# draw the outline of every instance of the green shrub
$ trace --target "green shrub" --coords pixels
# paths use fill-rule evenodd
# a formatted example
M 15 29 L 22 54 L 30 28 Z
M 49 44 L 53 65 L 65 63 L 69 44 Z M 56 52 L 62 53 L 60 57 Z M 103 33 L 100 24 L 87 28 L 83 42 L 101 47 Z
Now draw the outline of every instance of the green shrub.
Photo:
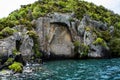
M 93 32 L 98 36 L 96 37 L 101 37 L 102 35 L 100 31 L 96 30 L 96 28 L 93 28 Z
M 89 48 L 89 46 L 85 45 L 84 44 L 79 42 L 80 41 L 75 41 L 74 44 L 74 48 L 75 46 L 74 51 L 76 55 L 79 55 L 77 57 L 83 58 L 88 56 Z
M 101 38 L 97 38 L 93 43 L 95 45 L 101 45 L 105 47 L 107 47 L 107 45 L 105 41 Z
M 115 25 L 117 29 L 120 29 L 120 22 L 116 22 Z
M 80 41 L 76 41 L 73 43 L 75 47 L 79 47 L 80 45 Z
M 22 64 L 18 62 L 14 62 L 13 64 L 8 67 L 9 69 L 14 71 L 15 72 L 21 73 L 23 69 L 23 65 Z
M 0 32 L 3 28 L 4 30 L 4 27 L 1 23 L 0 25 Z
M 4 34 L 12 35 L 14 31 L 12 31 L 14 30 L 8 27 L 7 27 L 3 29 L 2 32 Z
M 113 33 L 113 37 L 118 38 L 120 38 L 120 30 L 115 28 L 115 29 Z
M 38 38 L 38 36 L 36 32 L 31 30 L 32 31 L 28 31 L 27 33 L 31 38 L 36 39 Z
M 106 41 L 110 41 L 111 37 L 112 37 L 110 33 L 108 32 L 110 31 L 101 31 L 100 34 L 101 32 L 101 37 Z
M 39 45 L 35 43 L 33 49 L 34 49 L 35 57 L 38 58 L 42 56 L 42 54 L 39 49 Z
M 0 36 L 7 37 L 11 35 L 15 32 L 17 31 L 11 28 L 7 27 L 5 28 L 0 32 Z
M 104 31 L 99 31 L 94 28 L 93 27 L 93 32 L 98 36 L 96 37 L 100 37 L 106 41 L 110 41 L 111 37 L 112 37 L 109 31 L 108 30 Z
M 82 44 L 80 45 L 81 53 L 80 57 L 87 57 L 88 55 L 89 50 L 89 46 L 85 45 L 86 44 Z
M 103 39 L 101 38 L 97 38 L 95 42 L 92 43 L 95 44 L 102 44 L 103 43 Z
M 116 26 L 114 27 L 117 27 L 117 29 L 120 29 L 120 16 L 118 14 L 114 14 L 112 11 L 108 10 L 102 6 L 97 6 L 92 3 L 89 3 L 83 0 L 44 0 L 40 1 L 36 1 L 35 3 L 27 5 L 21 6 L 22 7 L 18 10 L 14 10 L 16 11 L 11 12 L 7 18 L 4 18 L 0 19 L 0 24 L 5 27 L 10 26 L 8 27 L 13 27 L 17 24 L 19 23 L 15 21 L 19 21 L 21 19 L 27 20 L 24 22 L 29 21 L 33 21 L 31 20 L 36 19 L 42 16 L 44 16 L 49 13 L 55 12 L 68 13 L 75 12 L 75 17 L 81 20 L 82 19 L 84 14 L 86 14 L 90 15 L 91 18 L 96 20 L 108 23 L 108 27 L 110 25 Z M 21 22 L 20 24 L 22 24 Z
M 112 54 L 110 55 L 116 56 L 120 56 L 120 38 L 113 38 L 110 42 L 109 44 L 110 50 Z

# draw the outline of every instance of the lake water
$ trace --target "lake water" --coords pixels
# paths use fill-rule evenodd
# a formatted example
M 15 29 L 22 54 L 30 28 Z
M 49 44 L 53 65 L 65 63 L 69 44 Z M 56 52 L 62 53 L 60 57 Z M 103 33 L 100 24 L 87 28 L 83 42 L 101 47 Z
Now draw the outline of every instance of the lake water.
M 35 71 L 31 72 L 27 71 L 22 73 L 22 74 L 9 75 L 5 76 L 1 76 L 1 79 L 4 80 L 120 80 L 120 59 L 98 59 L 100 60 L 93 59 L 90 59 L 86 60 L 66 60 L 52 61 L 46 62 L 42 65 L 32 65 L 24 68 L 34 69 L 33 70 Z

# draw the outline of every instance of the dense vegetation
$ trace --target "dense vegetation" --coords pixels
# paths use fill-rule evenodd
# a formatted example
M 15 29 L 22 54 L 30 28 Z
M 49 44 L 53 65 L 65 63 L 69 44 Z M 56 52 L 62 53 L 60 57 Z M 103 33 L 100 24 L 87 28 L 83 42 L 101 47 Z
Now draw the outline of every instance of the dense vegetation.
M 3 38 L 12 34 L 13 34 L 13 32 L 10 28 L 14 27 L 16 25 L 25 25 L 29 31 L 30 30 L 35 27 L 34 26 L 31 22 L 32 20 L 36 19 L 41 16 L 45 16 L 48 13 L 58 12 L 65 13 L 69 13 L 73 12 L 75 13 L 75 17 L 79 19 L 80 21 L 83 17 L 83 15 L 88 14 L 92 19 L 103 22 L 103 23 L 107 23 L 108 26 L 113 25 L 111 26 L 115 26 L 115 30 L 113 36 L 113 38 L 108 37 L 104 36 L 101 36 L 107 38 L 106 41 L 111 41 L 109 45 L 115 47 L 110 47 L 113 51 L 113 53 L 120 53 L 119 48 L 119 46 L 113 45 L 119 43 L 120 34 L 120 15 L 116 14 L 113 12 L 107 9 L 102 6 L 97 6 L 92 3 L 89 3 L 82 0 L 39 0 L 35 2 L 36 3 L 26 5 L 22 5 L 20 9 L 18 10 L 16 10 L 9 14 L 9 16 L 5 18 L 0 19 L 0 38 Z M 97 39 L 96 42 L 100 40 L 102 39 Z M 108 34 L 102 33 L 106 35 Z M 114 39 L 115 37 L 115 40 L 113 40 L 112 39 Z M 111 39 L 112 40 L 110 40 L 107 39 Z M 35 45 L 36 47 L 38 46 L 36 45 Z M 118 47 L 117 48 L 117 49 L 114 48 Z M 7 30 L 9 29 L 10 31 Z M 36 51 L 35 49 L 34 51 Z M 114 51 L 115 50 L 117 51 Z
M 30 21 L 33 21 L 31 20 L 36 19 L 41 16 L 45 16 L 47 13 L 54 12 L 60 12 L 64 13 L 69 12 L 75 12 L 77 18 L 80 19 L 82 18 L 84 14 L 89 14 L 93 19 L 101 21 L 105 23 L 109 23 L 107 24 L 110 25 L 116 26 L 116 28 L 120 29 L 120 16 L 117 14 L 113 14 L 115 13 L 111 11 L 106 9 L 102 6 L 97 6 L 92 3 L 89 3 L 82 0 L 83 1 L 75 0 L 38 0 L 40 1 L 36 1 L 34 4 L 22 5 L 20 9 L 18 10 L 16 10 L 9 14 L 10 15 L 6 18 L 4 18 L 0 19 L 0 30 L 1 30 L 5 27 L 12 27 L 19 24 L 23 24 L 28 26 L 27 23 L 28 25 L 29 23 L 29 27 L 33 25 L 30 25 Z

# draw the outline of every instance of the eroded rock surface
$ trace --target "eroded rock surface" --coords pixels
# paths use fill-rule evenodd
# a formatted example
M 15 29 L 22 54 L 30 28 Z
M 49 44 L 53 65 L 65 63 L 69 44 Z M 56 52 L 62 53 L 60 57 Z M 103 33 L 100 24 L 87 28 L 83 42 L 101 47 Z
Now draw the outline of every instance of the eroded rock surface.
M 112 25 L 109 29 L 106 23 L 104 23 L 90 19 L 91 18 L 87 15 L 85 15 L 81 21 L 75 18 L 73 13 L 70 14 L 66 13 L 65 14 L 61 13 L 55 13 L 51 14 L 46 15 L 48 16 L 38 18 L 38 19 L 31 22 L 35 24 L 33 31 L 34 31 L 37 33 L 38 37 L 38 43 L 39 51 L 41 51 L 42 52 L 44 57 L 47 58 L 58 58 L 56 57 L 65 58 L 74 58 L 76 55 L 76 53 L 77 52 L 78 57 L 82 55 L 90 57 L 95 58 L 102 58 L 109 55 L 106 54 L 106 51 L 109 51 L 109 49 L 107 45 L 107 42 L 103 39 L 105 42 L 107 47 L 100 46 L 102 45 L 100 43 L 99 45 L 97 44 L 95 45 L 93 44 L 96 39 L 100 37 L 101 38 L 102 38 L 101 33 L 109 30 L 109 33 L 107 34 L 112 34 L 114 30 L 114 28 Z M 33 50 L 33 49 L 35 45 L 33 38 L 32 38 L 27 34 L 28 30 L 22 25 L 20 25 L 15 27 L 12 29 L 16 29 L 18 32 L 11 36 L 2 40 L 0 40 L 0 56 L 8 56 L 12 54 L 14 49 L 16 49 L 23 55 L 21 56 L 32 57 L 35 53 Z M 82 44 L 83 48 L 80 48 Z M 76 45 L 74 44 L 77 43 Z M 75 50 L 77 49 L 77 51 L 76 51 Z M 85 55 L 84 54 L 85 52 Z

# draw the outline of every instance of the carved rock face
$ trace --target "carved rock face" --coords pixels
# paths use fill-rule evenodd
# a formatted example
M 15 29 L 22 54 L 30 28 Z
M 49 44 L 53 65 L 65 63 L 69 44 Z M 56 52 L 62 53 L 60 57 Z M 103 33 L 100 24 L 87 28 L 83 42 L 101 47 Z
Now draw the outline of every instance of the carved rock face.
M 73 57 L 74 53 L 73 55 L 73 51 L 72 46 L 73 48 L 72 39 L 70 33 L 68 30 L 67 25 L 65 25 L 65 23 L 58 22 L 60 23 L 58 23 L 54 22 L 50 23 L 50 18 L 40 18 L 36 21 L 37 27 L 36 25 L 36 30 L 38 34 L 39 37 L 40 49 L 41 50 L 46 53 L 48 53 L 45 55 L 53 57 L 60 56 L 64 57 L 62 58 L 67 57 Z
M 91 20 L 89 16 L 84 16 L 82 20 L 83 21 L 80 21 L 76 19 L 70 14 L 54 13 L 52 14 L 48 14 L 47 17 L 41 17 L 35 21 L 36 27 L 36 32 L 38 33 L 40 46 L 40 50 L 46 53 L 47 56 L 52 57 L 60 56 L 65 57 L 74 57 L 74 48 L 73 43 L 74 41 L 78 41 L 83 44 L 89 46 L 90 48 L 94 41 L 97 37 L 96 33 L 92 33 L 94 32 L 91 30 L 86 30 L 86 27 L 93 28 L 91 29 L 95 28 L 97 30 L 103 30 L 103 31 L 107 30 L 107 25 L 97 21 L 93 20 Z M 92 53 L 96 55 L 98 55 L 98 52 L 89 50 L 92 56 Z M 101 52 L 103 48 L 101 48 L 100 54 L 105 54 Z M 98 56 L 94 56 L 92 57 L 96 57 Z M 72 18 L 72 22 L 71 20 Z
M 53 37 L 53 38 L 50 44 L 50 48 L 51 52 L 55 54 L 56 55 L 60 55 L 63 56 L 61 55 L 68 57 L 73 57 L 73 55 L 74 55 L 72 51 L 73 51 L 72 46 L 73 46 L 70 33 L 68 32 L 67 28 L 61 25 L 52 24 L 51 27 L 55 28 L 54 31 L 55 36 L 54 34 Z M 57 26 L 59 27 L 56 27 Z

